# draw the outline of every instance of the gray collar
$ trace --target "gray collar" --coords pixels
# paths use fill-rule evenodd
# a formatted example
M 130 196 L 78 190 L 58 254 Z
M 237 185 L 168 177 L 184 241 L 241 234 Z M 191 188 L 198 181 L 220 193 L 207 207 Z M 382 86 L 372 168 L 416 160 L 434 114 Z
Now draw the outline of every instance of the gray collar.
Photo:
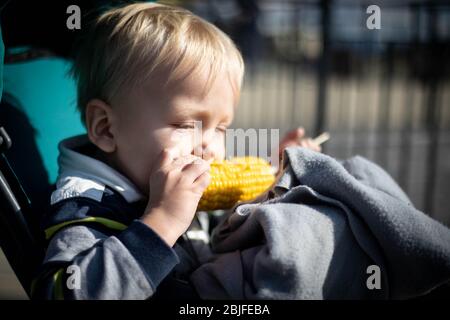
M 129 203 L 137 201 L 144 198 L 136 186 L 127 178 L 116 170 L 104 163 L 98 160 L 75 151 L 74 148 L 90 143 L 87 135 L 80 135 L 63 140 L 59 143 L 58 148 L 60 153 L 58 158 L 59 172 L 56 184 L 56 190 L 52 193 L 51 200 L 52 205 L 64 199 L 75 197 L 86 197 L 97 201 L 101 201 L 106 186 L 120 193 L 125 199 Z

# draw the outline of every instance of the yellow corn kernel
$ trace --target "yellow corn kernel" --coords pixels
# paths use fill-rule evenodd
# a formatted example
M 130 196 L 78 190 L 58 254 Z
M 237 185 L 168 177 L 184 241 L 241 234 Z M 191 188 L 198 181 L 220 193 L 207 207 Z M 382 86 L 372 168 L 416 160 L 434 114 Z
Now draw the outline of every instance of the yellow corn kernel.
M 211 182 L 204 192 L 198 206 L 198 211 L 203 211 L 223 209 L 228 209 L 234 206 L 237 202 L 252 200 L 268 189 L 273 183 L 275 179 L 271 166 L 266 160 L 256 157 L 236 157 L 231 159 L 212 163 L 210 172 L 211 176 Z

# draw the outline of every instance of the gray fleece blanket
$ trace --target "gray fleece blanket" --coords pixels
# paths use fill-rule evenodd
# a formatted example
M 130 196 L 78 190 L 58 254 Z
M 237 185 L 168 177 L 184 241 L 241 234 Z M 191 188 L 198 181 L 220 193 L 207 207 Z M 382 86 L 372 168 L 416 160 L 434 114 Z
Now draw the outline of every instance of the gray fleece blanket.
M 284 155 L 284 172 L 264 202 L 238 205 L 214 231 L 211 244 L 216 256 L 192 273 L 191 280 L 201 297 L 207 299 L 400 299 L 419 296 L 450 280 L 450 229 L 414 208 L 409 199 L 395 182 L 383 169 L 363 157 L 356 157 L 343 161 L 338 161 L 326 155 L 299 148 L 287 148 Z

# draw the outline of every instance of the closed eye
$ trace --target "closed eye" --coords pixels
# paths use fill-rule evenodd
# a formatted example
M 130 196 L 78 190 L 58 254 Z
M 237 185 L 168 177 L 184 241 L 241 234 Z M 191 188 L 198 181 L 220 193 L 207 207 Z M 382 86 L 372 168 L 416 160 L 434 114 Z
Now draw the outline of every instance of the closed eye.
M 172 126 L 178 129 L 194 129 L 195 127 L 194 123 L 174 123 L 176 124 L 172 124 Z
M 227 126 L 218 126 L 216 129 L 217 131 L 222 132 L 226 132 L 227 128 Z

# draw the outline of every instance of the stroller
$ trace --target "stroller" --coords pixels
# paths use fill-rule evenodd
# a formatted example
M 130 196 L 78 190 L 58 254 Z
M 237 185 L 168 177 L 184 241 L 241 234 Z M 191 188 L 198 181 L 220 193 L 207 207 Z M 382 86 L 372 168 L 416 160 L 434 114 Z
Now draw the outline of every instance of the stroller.
M 63 138 L 83 132 L 83 127 L 74 106 L 72 110 L 67 107 L 74 104 L 76 95 L 75 83 L 67 76 L 70 63 L 66 60 L 49 53 L 26 48 L 5 53 L 0 29 L 0 168 L 0 245 L 15 274 L 27 294 L 31 297 L 31 285 L 37 269 L 43 258 L 44 253 L 43 238 L 39 231 L 40 220 L 46 208 L 52 187 L 57 175 L 57 143 Z M 39 78 L 41 74 L 46 74 L 46 82 Z

